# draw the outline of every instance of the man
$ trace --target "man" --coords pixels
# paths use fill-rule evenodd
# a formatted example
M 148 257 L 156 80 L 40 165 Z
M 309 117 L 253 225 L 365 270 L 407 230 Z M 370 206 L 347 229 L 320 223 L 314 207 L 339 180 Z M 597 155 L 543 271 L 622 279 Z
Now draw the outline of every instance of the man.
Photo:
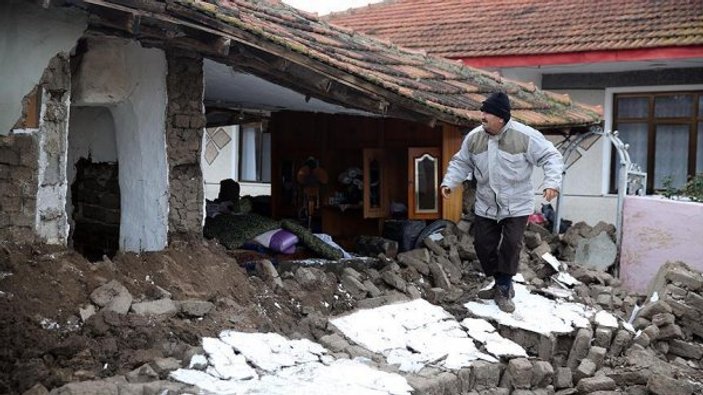
M 482 125 L 469 132 L 464 139 L 461 148 L 452 158 L 440 188 L 443 197 L 447 198 L 453 189 L 471 175 L 476 179 L 476 190 L 474 230 L 474 245 L 485 276 L 496 278 L 494 288 L 479 292 L 479 298 L 493 299 L 502 311 L 510 313 L 514 311 L 512 278 L 516 273 L 528 216 L 534 212 L 534 192 L 531 177 L 535 165 L 544 168 L 543 197 L 548 202 L 557 196 L 563 169 L 563 158 L 551 142 L 547 141 L 539 131 L 511 119 L 509 98 L 504 92 L 490 94 L 482 104 Z

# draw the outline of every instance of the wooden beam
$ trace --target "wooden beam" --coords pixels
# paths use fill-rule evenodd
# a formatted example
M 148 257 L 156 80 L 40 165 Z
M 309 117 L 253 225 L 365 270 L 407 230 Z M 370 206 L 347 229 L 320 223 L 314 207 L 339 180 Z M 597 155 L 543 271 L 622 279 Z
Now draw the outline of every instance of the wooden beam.
M 467 120 L 437 109 L 433 109 L 424 104 L 374 84 L 353 74 L 349 73 L 278 44 L 252 33 L 235 27 L 197 11 L 167 0 L 166 11 L 178 17 L 171 16 L 163 12 L 154 11 L 160 9 L 148 6 L 145 0 L 120 0 L 120 4 L 116 4 L 102 0 L 81 0 L 85 3 L 128 12 L 134 12 L 146 17 L 164 22 L 229 38 L 235 42 L 285 60 L 291 65 L 299 65 L 311 70 L 321 76 L 334 81 L 339 85 L 343 85 L 355 91 L 374 98 L 383 97 L 385 101 L 394 103 L 392 112 L 388 111 L 388 116 L 395 116 L 426 123 L 435 118 L 442 121 L 454 124 L 468 124 Z M 362 110 L 379 113 L 379 105 L 369 107 L 363 107 Z M 335 101 L 335 104 L 360 108 L 347 101 Z M 271 76 L 270 70 L 268 71 L 255 67 L 261 73 Z M 282 63 L 279 67 L 288 68 L 287 63 Z M 320 97 L 320 93 L 316 93 L 311 96 Z M 358 94 L 354 96 L 358 98 L 363 96 Z M 330 99 L 328 95 L 321 96 Z M 219 53 L 215 52 L 218 56 L 223 57 Z M 232 64 L 231 59 L 228 63 Z
M 224 37 L 220 36 L 215 39 L 213 43 L 214 48 L 217 53 L 224 57 L 229 55 L 232 40 L 228 37 Z

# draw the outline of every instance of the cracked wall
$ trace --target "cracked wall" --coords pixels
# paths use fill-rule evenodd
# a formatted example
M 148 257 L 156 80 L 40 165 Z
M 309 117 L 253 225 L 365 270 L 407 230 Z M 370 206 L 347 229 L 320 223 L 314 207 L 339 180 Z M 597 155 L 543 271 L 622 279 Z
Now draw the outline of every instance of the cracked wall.
M 61 53 L 52 58 L 37 87 L 41 105 L 37 128 L 14 129 L 12 135 L 0 138 L 0 206 L 3 210 L 0 214 L 0 234 L 6 239 L 21 242 L 30 242 L 36 238 L 51 244 L 66 244 L 68 227 L 65 205 L 67 183 L 66 176 L 67 135 L 70 92 L 70 73 L 68 55 Z

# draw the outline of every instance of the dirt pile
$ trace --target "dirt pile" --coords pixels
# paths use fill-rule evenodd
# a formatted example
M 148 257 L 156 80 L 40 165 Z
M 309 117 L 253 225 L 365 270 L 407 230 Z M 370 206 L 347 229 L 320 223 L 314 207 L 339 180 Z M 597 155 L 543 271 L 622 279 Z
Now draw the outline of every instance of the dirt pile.
M 169 357 L 185 361 L 190 349 L 199 346 L 200 337 L 215 335 L 225 328 L 247 331 L 272 331 L 309 337 L 309 316 L 334 314 L 349 308 L 341 300 L 335 280 L 316 282 L 315 287 L 304 289 L 290 284 L 287 290 L 271 288 L 257 277 L 251 277 L 238 263 L 237 256 L 244 260 L 261 259 L 254 253 L 229 252 L 216 243 L 192 239 L 173 243 L 166 251 L 140 254 L 125 253 L 93 264 L 74 251 L 43 245 L 0 244 L 0 393 L 21 393 L 38 383 L 50 389 L 70 382 L 103 378 L 126 373 L 148 362 Z M 119 284 L 131 295 L 131 313 L 124 314 L 96 305 L 91 295 L 100 287 L 111 282 Z M 147 314 L 136 314 L 134 307 L 164 300 L 172 300 L 177 310 L 146 310 Z M 199 317 L 192 314 L 203 303 L 212 304 L 213 308 Z
M 422 241 L 426 247 L 394 255 L 397 248 L 390 242 L 366 243 L 367 249 L 386 251 L 375 256 L 329 261 L 315 259 L 278 261 L 273 257 L 241 250 L 227 251 L 217 243 L 196 238 L 175 242 L 163 253 L 123 254 L 91 264 L 75 252 L 39 245 L 26 246 L 0 245 L 0 339 L 4 345 L 0 360 L 0 393 L 22 393 L 32 387 L 31 394 L 47 393 L 69 394 L 101 391 L 146 394 L 163 392 L 180 393 L 193 390 L 166 380 L 169 372 L 192 363 L 191 356 L 204 353 L 199 342 L 203 336 L 217 336 L 223 329 L 279 333 L 292 338 L 309 338 L 349 357 L 363 356 L 380 363 L 382 358 L 343 338 L 343 347 L 332 348 L 328 339 L 340 337 L 328 324 L 328 318 L 356 308 L 368 308 L 421 297 L 444 308 L 460 320 L 470 315 L 463 304 L 474 299 L 484 281 L 473 247 L 470 222 L 464 221 L 443 230 L 441 238 L 430 237 Z M 701 389 L 703 348 L 699 322 L 703 309 L 699 294 L 703 284 L 700 274 L 680 265 L 661 275 L 659 302 L 621 288 L 619 280 L 605 271 L 571 263 L 585 244 L 606 234 L 612 237 L 612 226 L 577 224 L 570 233 L 557 237 L 535 224 L 529 227 L 519 269 L 529 290 L 551 298 L 569 297 L 602 312 L 606 319 L 594 319 L 588 327 L 562 337 L 542 337 L 507 327 L 497 328 L 523 347 L 535 358 L 506 360 L 496 364 L 481 363 L 467 372 L 431 371 L 421 381 L 423 388 L 450 388 L 448 382 L 458 382 L 466 392 L 489 389 L 495 394 L 521 390 L 561 394 L 618 391 L 630 393 L 690 394 Z M 528 386 L 528 372 L 541 378 Z M 550 261 L 549 253 L 563 259 L 559 262 Z M 636 320 L 630 320 L 637 308 L 642 307 Z M 600 256 L 600 264 L 611 258 Z

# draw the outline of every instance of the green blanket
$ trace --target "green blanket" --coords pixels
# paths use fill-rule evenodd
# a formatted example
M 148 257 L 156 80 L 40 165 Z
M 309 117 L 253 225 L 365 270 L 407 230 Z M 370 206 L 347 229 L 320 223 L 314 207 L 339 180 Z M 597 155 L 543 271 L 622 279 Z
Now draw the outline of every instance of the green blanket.
M 320 256 L 327 259 L 334 260 L 340 260 L 343 256 L 341 251 L 329 245 L 314 235 L 314 234 L 304 227 L 291 220 L 286 219 L 281 221 L 281 227 L 296 235 L 304 245 Z
M 256 214 L 248 213 L 250 214 L 223 214 L 219 215 L 214 218 L 208 218 L 203 229 L 203 235 L 207 238 L 215 238 L 228 249 L 236 249 L 240 247 L 247 241 L 252 239 L 262 233 L 282 227 L 278 221 Z

